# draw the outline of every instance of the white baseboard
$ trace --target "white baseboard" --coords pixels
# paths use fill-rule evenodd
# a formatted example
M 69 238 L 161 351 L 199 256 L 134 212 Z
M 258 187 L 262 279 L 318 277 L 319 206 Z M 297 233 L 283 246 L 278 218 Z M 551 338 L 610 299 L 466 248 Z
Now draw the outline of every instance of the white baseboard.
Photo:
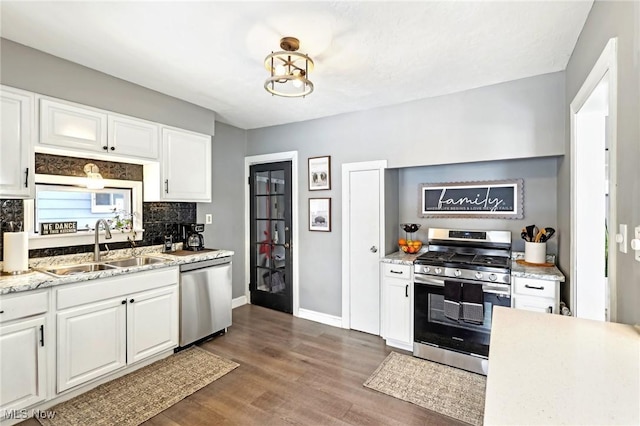
M 336 316 L 331 315 L 319 312 L 309 310 L 300 308 L 298 310 L 298 317 L 332 326 L 342 328 L 342 317 Z
M 244 295 L 237 298 L 232 299 L 232 309 L 242 306 L 248 303 L 247 297 L 248 296 Z

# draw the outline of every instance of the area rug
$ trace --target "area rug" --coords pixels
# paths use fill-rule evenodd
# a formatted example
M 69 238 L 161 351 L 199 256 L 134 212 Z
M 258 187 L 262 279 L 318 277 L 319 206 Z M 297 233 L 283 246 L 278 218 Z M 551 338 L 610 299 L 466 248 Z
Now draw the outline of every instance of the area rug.
M 99 386 L 81 395 L 50 408 L 47 412 L 54 415 L 52 419 L 37 419 L 43 426 L 108 425 L 138 425 L 180 401 L 191 394 L 235 369 L 239 365 L 195 346 L 165 358 L 131 373 Z
M 392 352 L 366 381 L 364 386 L 394 397 L 473 425 L 482 425 L 483 421 L 486 381 L 486 377 L 455 368 L 405 355 Z

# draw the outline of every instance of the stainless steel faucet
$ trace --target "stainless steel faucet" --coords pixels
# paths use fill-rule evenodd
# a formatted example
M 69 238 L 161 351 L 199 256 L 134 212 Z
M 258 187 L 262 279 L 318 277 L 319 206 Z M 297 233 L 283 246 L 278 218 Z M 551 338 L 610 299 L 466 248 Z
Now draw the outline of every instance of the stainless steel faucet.
M 109 226 L 105 219 L 98 219 L 95 226 L 95 236 L 94 257 L 94 261 L 98 262 L 100 260 L 99 237 L 99 229 L 101 223 L 105 230 L 105 239 L 111 239 L 112 235 L 110 231 Z

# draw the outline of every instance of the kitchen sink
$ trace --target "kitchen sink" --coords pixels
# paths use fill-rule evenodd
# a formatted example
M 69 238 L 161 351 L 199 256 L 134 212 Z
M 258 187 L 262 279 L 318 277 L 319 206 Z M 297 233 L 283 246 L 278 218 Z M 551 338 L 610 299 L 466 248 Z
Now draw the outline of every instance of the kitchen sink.
M 168 261 L 167 259 L 157 258 L 144 256 L 146 257 L 138 257 L 128 258 L 110 261 L 105 262 L 106 265 L 119 267 L 123 267 L 140 266 L 156 264 L 160 263 L 164 263 Z
M 118 267 L 102 263 L 93 263 L 89 264 L 71 265 L 64 266 L 45 268 L 40 270 L 54 275 L 60 276 L 64 276 L 80 274 L 90 272 L 94 272 L 98 271 L 107 270 L 117 269 Z

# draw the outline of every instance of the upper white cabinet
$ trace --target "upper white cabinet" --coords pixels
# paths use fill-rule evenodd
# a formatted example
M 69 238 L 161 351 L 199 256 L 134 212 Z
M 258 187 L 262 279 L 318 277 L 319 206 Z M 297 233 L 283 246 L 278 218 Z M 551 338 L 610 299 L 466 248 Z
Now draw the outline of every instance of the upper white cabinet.
M 109 152 L 124 156 L 151 159 L 157 159 L 159 152 L 159 125 L 150 122 L 114 114 L 108 114 L 108 148 Z
M 98 110 L 87 107 L 58 102 L 47 99 L 40 99 L 40 139 L 39 144 L 55 146 L 86 151 L 102 152 L 107 150 L 107 114 Z
M 84 153 L 100 153 L 111 158 L 157 160 L 159 155 L 159 128 L 158 124 L 81 105 L 40 98 L 40 139 L 37 146 L 48 153 L 50 147 Z
M 33 196 L 34 157 L 32 153 L 34 129 L 34 108 L 35 97 L 32 93 L 4 86 L 0 86 L 0 180 L 0 198 L 28 198 Z
M 163 126 L 162 133 L 162 145 L 161 200 L 169 201 L 211 202 L 211 136 Z

